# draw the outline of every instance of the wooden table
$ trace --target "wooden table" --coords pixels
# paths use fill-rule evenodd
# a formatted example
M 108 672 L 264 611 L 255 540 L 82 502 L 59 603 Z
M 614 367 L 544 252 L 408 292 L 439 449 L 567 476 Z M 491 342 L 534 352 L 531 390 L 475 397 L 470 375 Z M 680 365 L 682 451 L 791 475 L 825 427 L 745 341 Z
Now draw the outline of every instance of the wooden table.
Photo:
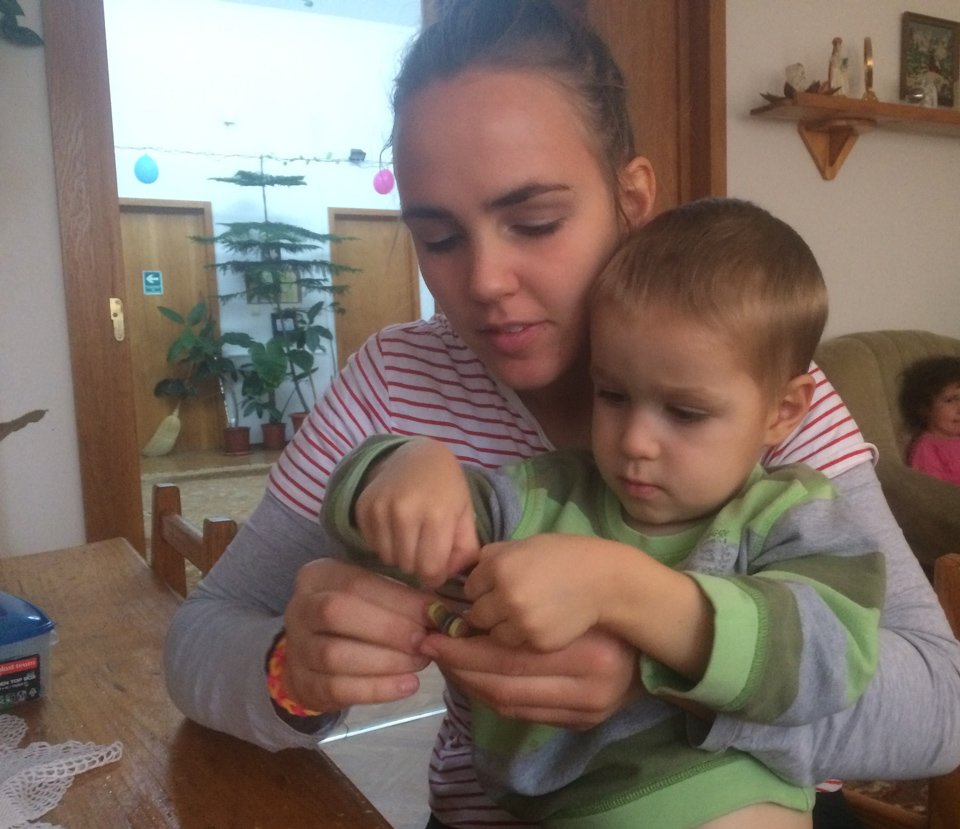
M 26 598 L 44 610 L 56 623 L 59 642 L 51 649 L 52 678 L 50 699 L 18 705 L 8 711 L 27 720 L 27 742 L 76 740 L 107 744 L 120 739 L 125 751 L 121 761 L 77 776 L 60 804 L 43 819 L 70 829 L 141 829 L 159 827 L 191 829 L 389 829 L 390 824 L 328 758 L 319 751 L 296 749 L 273 753 L 185 720 L 168 698 L 162 678 L 161 649 L 166 630 L 179 601 L 124 539 L 116 539 L 63 550 L 0 560 L 0 590 Z

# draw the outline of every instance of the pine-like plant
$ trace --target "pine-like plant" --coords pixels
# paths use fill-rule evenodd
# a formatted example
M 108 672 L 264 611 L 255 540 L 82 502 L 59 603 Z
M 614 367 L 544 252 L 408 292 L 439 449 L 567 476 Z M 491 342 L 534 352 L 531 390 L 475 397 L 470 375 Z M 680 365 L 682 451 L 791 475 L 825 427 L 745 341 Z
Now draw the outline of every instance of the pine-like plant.
M 240 186 L 261 188 L 263 220 L 223 223 L 226 230 L 213 237 L 191 237 L 196 241 L 208 244 L 217 244 L 238 257 L 214 264 L 219 271 L 237 274 L 244 280 L 242 290 L 220 294 L 219 299 L 224 302 L 243 297 L 249 301 L 269 304 L 286 326 L 266 343 L 272 353 L 282 350 L 294 391 L 304 411 L 310 408 L 305 389 L 309 388 L 315 400 L 312 378 L 316 370 L 316 352 L 325 353 L 333 336 L 332 330 L 316 321 L 324 311 L 341 312 L 335 298 L 344 288 L 332 284 L 332 275 L 358 270 L 316 256 L 316 252 L 331 242 L 345 241 L 348 237 L 317 233 L 306 228 L 286 223 L 271 221 L 268 214 L 267 187 L 304 186 L 304 175 L 285 176 L 265 174 L 261 156 L 259 172 L 240 170 L 230 177 L 211 179 Z M 318 292 L 322 298 L 308 307 L 297 304 L 304 296 Z

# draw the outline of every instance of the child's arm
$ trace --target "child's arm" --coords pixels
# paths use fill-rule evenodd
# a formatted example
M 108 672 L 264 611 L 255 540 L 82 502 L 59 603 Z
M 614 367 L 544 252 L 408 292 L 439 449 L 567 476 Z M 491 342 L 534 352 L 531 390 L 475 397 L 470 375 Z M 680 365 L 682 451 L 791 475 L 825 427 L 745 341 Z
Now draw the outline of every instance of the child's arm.
M 662 660 L 691 681 L 699 679 L 708 664 L 712 640 L 713 611 L 703 592 L 688 574 L 674 570 L 637 549 L 620 542 L 571 534 L 545 533 L 518 540 L 487 545 L 465 585 L 466 597 L 475 602 L 465 616 L 472 628 L 487 630 L 502 643 L 515 646 L 526 645 L 540 651 L 554 651 L 565 647 L 596 625 L 617 635 L 642 652 Z
M 570 535 L 541 535 L 486 547 L 466 584 L 467 597 L 475 602 L 466 617 L 471 627 L 486 629 L 503 643 L 556 650 L 596 625 L 624 639 L 645 655 L 641 664 L 645 686 L 659 695 L 759 722 L 805 723 L 846 708 L 860 696 L 876 669 L 879 618 L 884 596 L 883 562 L 875 541 L 849 517 L 841 500 L 822 496 L 833 491 L 828 481 L 813 471 L 812 496 L 804 484 L 793 484 L 788 469 L 773 474 L 784 479 L 782 496 L 754 511 L 748 524 L 729 533 L 715 523 L 716 537 L 703 540 L 680 572 L 625 544 Z
M 780 485 L 783 491 L 764 508 L 753 512 L 740 537 L 739 552 L 746 557 L 744 574 L 722 575 L 711 572 L 723 539 L 704 539 L 698 547 L 701 556 L 688 562 L 692 574 L 714 608 L 714 639 L 708 667 L 699 683 L 691 687 L 665 665 L 644 659 L 640 669 L 644 684 L 651 692 L 698 702 L 711 710 L 753 721 L 789 725 L 806 724 L 846 709 L 861 696 L 876 673 L 879 647 L 879 624 L 885 596 L 885 566 L 879 543 L 869 528 L 858 522 L 826 478 L 804 467 L 773 472 L 767 485 Z
M 383 563 L 415 576 L 427 586 L 435 587 L 476 559 L 479 553 L 473 504 L 464 473 L 452 452 L 441 443 L 423 438 L 371 438 L 341 463 L 331 480 L 326 517 L 337 533 L 374 552 Z

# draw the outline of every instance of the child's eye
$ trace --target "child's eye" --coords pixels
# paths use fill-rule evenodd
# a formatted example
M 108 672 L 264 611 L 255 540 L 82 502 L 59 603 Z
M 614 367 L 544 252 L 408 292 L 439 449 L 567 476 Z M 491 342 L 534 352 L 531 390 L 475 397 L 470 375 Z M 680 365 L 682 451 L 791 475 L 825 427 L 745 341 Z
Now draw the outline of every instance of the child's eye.
M 696 424 L 705 420 L 711 415 L 705 410 L 681 406 L 668 406 L 666 410 L 669 416 L 678 423 L 685 424 Z

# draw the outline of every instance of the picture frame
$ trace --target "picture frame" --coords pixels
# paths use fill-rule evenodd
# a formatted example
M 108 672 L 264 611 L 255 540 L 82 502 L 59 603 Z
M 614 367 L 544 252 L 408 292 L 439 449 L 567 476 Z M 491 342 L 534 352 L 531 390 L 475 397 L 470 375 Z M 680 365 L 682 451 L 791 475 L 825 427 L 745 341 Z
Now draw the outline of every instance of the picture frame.
M 957 81 L 960 76 L 960 22 L 905 11 L 902 15 L 901 33 L 900 97 L 905 100 L 910 89 L 921 87 L 925 80 L 933 80 L 938 89 L 938 106 L 951 108 L 956 104 Z
M 278 304 L 291 305 L 299 304 L 302 299 L 302 293 L 300 284 L 296 274 L 291 270 L 285 270 L 278 274 L 268 268 L 264 271 L 246 275 L 247 304 L 265 304 L 274 305 Z
M 300 319 L 297 309 L 286 309 L 280 312 L 275 312 L 271 313 L 271 327 L 274 336 L 281 336 L 294 333 L 300 326 Z

